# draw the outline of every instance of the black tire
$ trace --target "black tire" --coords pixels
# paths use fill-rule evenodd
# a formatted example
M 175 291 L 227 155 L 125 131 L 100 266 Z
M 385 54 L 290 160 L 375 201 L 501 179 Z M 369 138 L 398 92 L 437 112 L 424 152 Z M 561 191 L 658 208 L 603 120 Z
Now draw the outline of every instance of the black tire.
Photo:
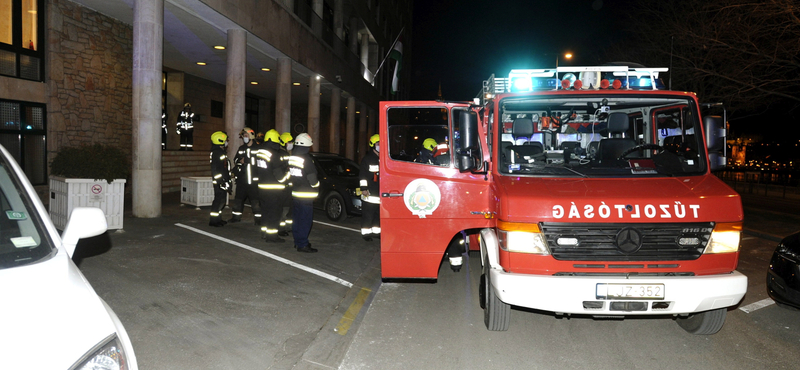
M 331 192 L 325 199 L 324 204 L 324 208 L 326 215 L 330 220 L 335 221 L 342 221 L 347 217 L 347 213 L 346 206 L 342 197 L 342 196 L 335 192 Z
M 510 319 L 510 306 L 498 299 L 491 285 L 491 276 L 489 273 L 488 260 L 485 260 L 484 264 L 483 273 L 481 280 L 482 285 L 480 288 L 484 293 L 482 294 L 484 301 L 482 306 L 484 309 L 484 321 L 488 330 L 493 331 L 507 331 Z
M 727 313 L 727 308 L 722 308 L 694 314 L 684 318 L 680 317 L 676 319 L 678 325 L 691 334 L 700 335 L 709 335 L 717 333 L 721 329 L 724 324 Z

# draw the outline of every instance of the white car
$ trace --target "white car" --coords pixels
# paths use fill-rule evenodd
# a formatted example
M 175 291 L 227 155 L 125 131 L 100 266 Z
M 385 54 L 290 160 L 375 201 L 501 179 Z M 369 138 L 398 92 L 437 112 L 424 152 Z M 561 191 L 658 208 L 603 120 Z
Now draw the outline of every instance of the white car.
M 71 258 L 79 239 L 99 235 L 106 231 L 107 225 L 103 211 L 97 208 L 76 208 L 60 237 L 44 207 L 24 173 L 4 147 L 0 147 L 0 369 L 62 369 L 66 370 L 93 369 L 138 369 L 130 339 L 116 314 L 96 293 Z

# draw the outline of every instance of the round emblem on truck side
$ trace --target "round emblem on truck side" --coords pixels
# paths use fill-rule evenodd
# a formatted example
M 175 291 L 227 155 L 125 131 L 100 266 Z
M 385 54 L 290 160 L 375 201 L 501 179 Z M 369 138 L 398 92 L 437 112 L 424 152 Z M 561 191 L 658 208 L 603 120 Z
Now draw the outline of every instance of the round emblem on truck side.
M 642 244 L 642 236 L 640 232 L 636 229 L 629 227 L 627 227 L 620 230 L 616 235 L 613 243 L 617 246 L 618 250 L 624 254 L 632 254 L 636 252 L 641 248 Z
M 424 218 L 428 215 L 430 215 L 438 208 L 441 201 L 441 194 L 439 188 L 433 181 L 426 179 L 417 179 L 410 182 L 406 187 L 404 191 L 404 202 L 408 210 L 420 218 Z

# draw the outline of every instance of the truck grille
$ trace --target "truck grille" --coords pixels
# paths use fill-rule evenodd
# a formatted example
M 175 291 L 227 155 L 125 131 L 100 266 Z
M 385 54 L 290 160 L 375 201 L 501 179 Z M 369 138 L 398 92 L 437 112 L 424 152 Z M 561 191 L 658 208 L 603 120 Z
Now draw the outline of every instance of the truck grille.
M 637 224 L 614 223 L 609 224 L 573 223 L 542 223 L 541 227 L 553 257 L 558 260 L 577 261 L 654 261 L 693 260 L 699 258 L 709 241 L 715 223 L 659 223 Z

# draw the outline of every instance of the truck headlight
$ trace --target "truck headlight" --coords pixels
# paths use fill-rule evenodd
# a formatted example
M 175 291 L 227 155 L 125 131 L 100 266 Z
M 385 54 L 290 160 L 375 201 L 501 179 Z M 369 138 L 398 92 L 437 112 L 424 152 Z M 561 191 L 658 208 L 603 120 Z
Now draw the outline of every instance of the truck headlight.
M 741 223 L 718 223 L 715 227 L 712 233 L 704 254 L 729 253 L 733 253 L 738 251 L 740 242 L 740 238 L 742 227 Z
M 74 365 L 69 369 L 80 370 L 127 370 L 128 368 L 126 359 L 122 345 L 115 335 L 111 335 L 91 350 Z
M 546 255 L 550 254 L 546 241 L 537 224 L 507 222 L 498 220 L 497 226 L 498 228 L 498 239 L 500 248 L 506 251 L 520 253 Z

